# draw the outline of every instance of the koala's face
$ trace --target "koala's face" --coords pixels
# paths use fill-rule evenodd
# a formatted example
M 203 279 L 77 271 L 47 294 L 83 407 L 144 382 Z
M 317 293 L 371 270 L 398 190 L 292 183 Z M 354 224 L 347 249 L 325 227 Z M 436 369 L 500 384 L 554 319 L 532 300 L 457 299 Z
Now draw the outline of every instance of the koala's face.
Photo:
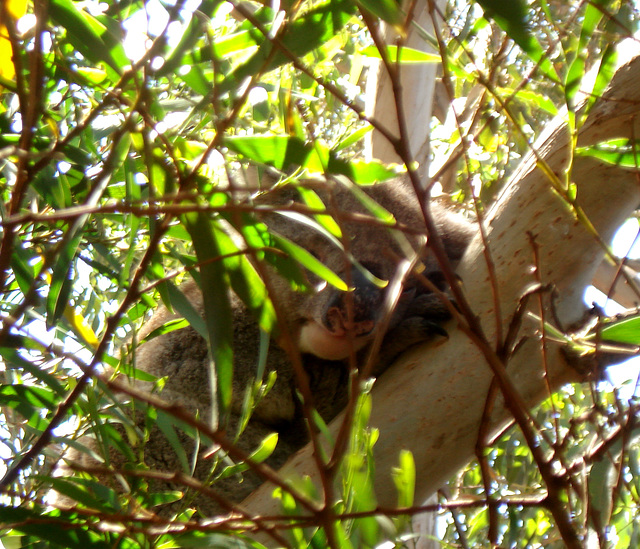
M 387 288 L 382 284 L 375 284 L 374 279 L 389 282 L 396 276 L 399 262 L 404 256 L 390 230 L 366 215 L 366 209 L 345 188 L 338 188 L 320 193 L 327 206 L 339 210 L 334 216 L 342 231 L 341 243 L 333 241 L 311 227 L 282 220 L 276 213 L 264 219 L 272 229 L 306 249 L 339 276 L 352 289 L 345 293 L 308 273 L 308 280 L 314 291 L 307 293 L 293 292 L 285 281 L 277 278 L 272 281 L 288 324 L 296 337 L 300 351 L 331 360 L 341 360 L 365 346 L 373 337 L 383 314 Z M 408 199 L 402 188 L 395 190 L 389 185 L 380 185 L 371 189 L 370 194 L 405 225 L 411 225 L 414 230 L 419 230 L 422 217 L 416 201 L 413 207 L 407 204 Z M 414 249 L 419 249 L 420 238 L 407 235 L 407 240 Z

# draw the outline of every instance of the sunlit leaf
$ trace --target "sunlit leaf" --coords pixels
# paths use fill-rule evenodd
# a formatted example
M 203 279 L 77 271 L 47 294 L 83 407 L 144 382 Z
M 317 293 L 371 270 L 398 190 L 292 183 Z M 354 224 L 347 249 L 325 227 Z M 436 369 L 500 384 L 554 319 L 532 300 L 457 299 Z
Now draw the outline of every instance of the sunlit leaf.
M 271 433 L 261 440 L 259 446 L 250 454 L 249 459 L 256 463 L 261 463 L 270 457 L 275 450 L 278 439 L 278 433 Z M 249 465 L 243 462 L 228 467 L 216 478 L 218 480 L 230 477 L 249 469 Z
M 69 232 L 70 238 L 67 239 L 60 248 L 50 279 L 49 291 L 47 295 L 47 326 L 50 328 L 56 325 L 59 320 L 68 306 L 72 289 L 71 276 L 74 256 L 81 241 L 82 236 L 79 226 L 77 231 L 72 228 Z
M 89 508 L 105 512 L 112 512 L 120 510 L 117 497 L 114 491 L 100 483 L 83 479 L 68 479 L 56 477 L 50 477 L 45 480 L 57 492 Z M 99 488 L 101 493 L 98 496 L 92 489 Z M 105 496 L 105 492 L 109 492 L 109 496 Z
M 625 139 L 616 139 L 605 142 L 599 143 L 593 146 L 581 147 L 576 148 L 575 153 L 576 156 L 587 156 L 595 158 L 606 164 L 614 165 L 626 168 L 636 169 L 640 164 L 639 153 L 639 145 L 637 141 Z
M 355 144 L 365 137 L 367 133 L 373 131 L 373 126 L 368 124 L 356 130 L 341 140 L 336 147 L 335 151 L 340 151 L 345 149 Z
M 229 148 L 258 163 L 269 165 L 286 172 L 291 166 L 299 166 L 307 168 L 310 172 L 323 172 L 323 165 L 315 148 L 298 139 L 287 136 L 267 135 L 258 135 L 254 136 L 230 137 L 224 140 Z
M 633 317 L 619 321 L 615 321 L 606 325 L 601 329 L 600 334 L 603 340 L 634 345 L 640 345 L 640 317 Z
M 346 284 L 342 279 L 306 250 L 293 242 L 278 235 L 273 235 L 273 237 L 279 247 L 288 253 L 291 257 L 308 270 L 338 289 L 344 291 L 348 290 Z
M 83 341 L 92 348 L 96 348 L 99 344 L 99 340 L 95 333 L 82 315 L 78 313 L 74 307 L 70 305 L 66 305 L 64 308 L 64 316 L 74 333 L 78 335 L 81 341 Z
M 587 55 L 587 46 L 593 34 L 604 15 L 604 10 L 609 3 L 605 0 L 597 0 L 587 4 L 582 22 L 577 48 L 576 54 L 568 69 L 565 81 L 565 94 L 567 103 L 570 107 L 574 106 L 576 94 L 580 88 L 585 74 L 585 62 Z M 602 75 L 607 75 L 605 71 Z
M 158 75 L 169 74 L 175 71 L 182 65 L 190 65 L 195 59 L 186 56 L 196 44 L 201 36 L 202 22 L 199 17 L 193 16 L 184 30 L 178 43 L 171 52 L 165 55 L 165 61 L 162 66 L 158 71 Z M 219 8 L 222 3 L 217 0 L 203 0 L 198 6 L 198 11 L 205 17 L 209 18 L 214 14 L 215 10 Z
M 587 116 L 591 108 L 602 95 L 611 81 L 617 65 L 618 57 L 618 50 L 615 44 L 608 44 L 603 51 L 595 80 L 591 90 L 584 90 L 588 93 L 591 92 L 582 116 Z
M 18 347 L 23 350 L 29 347 L 29 342 L 21 340 L 21 345 L 16 348 L 4 347 L 0 347 L 0 355 L 6 365 L 18 369 L 31 375 L 36 379 L 44 383 L 48 390 L 51 390 L 60 397 L 65 395 L 65 390 L 59 379 L 54 375 L 38 365 L 28 360 L 18 352 Z M 6 345 L 10 340 L 5 342 Z
M 305 12 L 286 27 L 285 31 L 278 34 L 278 39 L 288 52 L 296 57 L 300 57 L 320 47 L 344 29 L 355 12 L 355 4 L 349 0 L 333 0 L 317 4 L 311 9 Z M 265 73 L 292 61 L 290 55 L 286 54 L 276 45 L 271 43 L 268 39 L 264 39 L 258 51 L 245 63 L 236 69 L 220 86 L 220 91 L 229 91 L 237 87 L 245 78 L 253 76 L 259 72 Z
M 381 19 L 393 25 L 399 25 L 403 20 L 403 13 L 400 8 L 400 4 L 394 0 L 356 0 L 357 4 Z
M 151 332 L 145 337 L 144 342 L 149 341 L 159 336 L 181 329 L 186 328 L 190 325 L 187 319 L 181 318 L 171 320 L 165 323 Z M 206 330 L 204 337 L 206 337 Z
M 111 79 L 115 79 L 117 74 L 121 73 L 124 67 L 129 64 L 122 45 L 118 38 L 110 35 L 110 31 L 104 24 L 84 10 L 71 0 L 52 0 L 49 4 L 49 13 L 55 23 L 65 28 L 72 43 L 86 58 L 97 63 L 104 62 L 114 72 Z
M 442 58 L 437 54 L 429 53 L 407 47 L 399 48 L 393 44 L 386 46 L 386 54 L 389 60 L 393 63 L 405 64 L 428 63 L 440 63 Z M 361 55 L 372 58 L 383 59 L 380 51 L 374 46 L 367 46 L 360 51 Z
M 415 477 L 416 477 L 415 464 L 411 452 L 404 450 L 400 450 L 399 463 L 398 467 L 393 469 L 393 477 L 394 483 L 398 492 L 398 507 L 409 507 L 413 505 L 414 499 Z
M 322 210 L 326 210 L 326 206 L 316 192 L 311 189 L 302 186 L 298 186 L 297 189 L 304 203 L 311 208 Z M 321 214 L 317 214 L 313 216 L 315 220 L 337 239 L 341 239 L 342 232 L 339 226 L 336 222 L 330 215 Z
M 55 393 L 51 390 L 39 387 L 31 387 L 24 385 L 18 385 L 12 386 L 4 385 L 0 385 L 0 405 L 5 406 L 17 412 L 27 420 L 30 426 L 37 430 L 42 431 L 47 427 L 48 422 L 44 419 L 48 412 L 54 411 L 58 401 Z
M 13 51 L 7 28 L 3 22 L 0 22 L 0 77 L 7 80 L 12 80 L 15 75 L 15 70 L 13 62 Z M 5 0 L 3 8 L 5 13 L 12 19 L 11 24 L 15 24 L 16 21 L 25 14 L 27 6 L 27 0 Z
M 276 135 L 259 135 L 261 136 L 231 137 L 224 141 L 230 149 L 256 162 L 269 165 L 286 172 L 292 167 L 299 166 L 306 169 L 309 174 L 327 174 L 344 175 L 357 184 L 366 185 L 387 180 L 396 176 L 402 172 L 402 167 L 395 165 L 388 166 L 376 161 L 351 160 L 347 161 L 337 157 L 335 153 L 317 141 L 314 145 L 307 144 L 295 137 Z

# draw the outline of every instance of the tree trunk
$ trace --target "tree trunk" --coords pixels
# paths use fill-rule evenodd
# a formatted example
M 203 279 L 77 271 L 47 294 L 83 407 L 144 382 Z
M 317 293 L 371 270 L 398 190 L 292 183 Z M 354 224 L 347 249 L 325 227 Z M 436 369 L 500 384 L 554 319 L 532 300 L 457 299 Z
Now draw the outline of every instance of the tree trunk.
M 435 85 L 438 63 L 410 64 L 400 66 L 401 102 L 403 110 L 403 116 L 413 160 L 419 164 L 417 171 L 422 181 L 427 183 L 429 170 L 429 135 Z M 392 80 L 380 62 L 377 70 L 372 66 L 371 73 L 368 77 L 366 92 L 367 113 L 396 136 L 400 136 L 397 110 Z M 414 3 L 413 24 L 409 26 L 403 46 L 431 53 L 436 53 L 419 33 L 417 26 L 433 34 L 433 23 L 429 8 L 430 1 L 426 0 Z M 364 154 L 367 160 L 374 158 L 387 163 L 403 163 L 401 159 L 387 139 L 379 132 L 375 130 L 367 135 Z M 383 32 L 385 43 L 396 44 L 395 30 L 386 25 Z M 445 0 L 438 0 L 432 3 L 439 9 L 444 10 Z

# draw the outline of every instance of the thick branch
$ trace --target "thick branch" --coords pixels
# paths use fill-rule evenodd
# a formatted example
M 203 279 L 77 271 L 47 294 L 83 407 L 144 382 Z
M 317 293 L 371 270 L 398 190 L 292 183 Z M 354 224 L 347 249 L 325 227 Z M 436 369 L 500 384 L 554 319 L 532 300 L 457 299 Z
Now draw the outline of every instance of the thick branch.
M 408 353 L 376 383 L 373 393 L 374 403 L 371 424 L 381 431 L 376 447 L 377 492 L 380 505 L 393 505 L 396 496 L 390 473 L 402 448 L 412 450 L 418 471 L 416 499 L 424 498 L 435 491 L 460 468 L 473 458 L 480 421 L 493 374 L 476 345 L 462 331 L 450 326 L 450 340 L 435 348 L 419 348 Z M 584 312 L 582 296 L 604 254 L 601 244 L 576 219 L 571 210 L 551 189 L 548 178 L 536 166 L 536 154 L 526 157 L 486 220 L 490 247 L 495 263 L 502 316 L 507 324 L 527 286 L 536 281 L 531 272 L 533 252 L 527 234 L 533 234 L 539 247 L 540 280 L 557 288 L 560 297 L 556 305 L 558 317 L 564 325 L 579 321 Z M 609 241 L 617 228 L 640 203 L 640 189 L 636 172 L 600 163 L 588 157 L 576 157 L 571 180 L 578 185 L 577 203 L 584 211 L 603 240 Z M 640 112 L 640 58 L 634 58 L 618 70 L 605 97 L 598 102 L 580 133 L 579 147 L 614 138 L 639 136 L 637 116 Z M 547 396 L 547 382 L 553 391 L 576 376 L 556 346 L 548 346 L 548 381 L 544 381 L 539 339 L 532 337 L 522 343 L 507 365 L 512 381 L 527 405 L 534 406 Z M 494 305 L 479 238 L 470 248 L 459 270 L 467 297 L 490 339 L 495 332 Z M 563 118 L 558 117 L 534 147 L 538 154 L 560 177 L 569 159 L 569 136 Z M 271 486 L 265 485 L 247 500 L 250 510 L 271 514 L 277 510 L 277 501 L 271 500 Z M 285 469 L 298 475 L 315 475 L 308 446 L 291 459 Z M 488 433 L 497 433 L 512 419 L 503 402 L 497 399 Z M 533 335 L 536 325 L 524 325 L 522 336 Z M 497 348 L 498 342 L 489 339 L 489 343 Z

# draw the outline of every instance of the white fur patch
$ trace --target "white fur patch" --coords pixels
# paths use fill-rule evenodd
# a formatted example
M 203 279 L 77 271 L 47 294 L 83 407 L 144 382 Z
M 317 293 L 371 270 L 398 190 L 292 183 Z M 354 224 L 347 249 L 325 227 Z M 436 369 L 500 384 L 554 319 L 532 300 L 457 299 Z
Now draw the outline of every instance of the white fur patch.
M 299 350 L 304 353 L 309 353 L 324 359 L 331 360 L 341 360 L 347 358 L 351 352 L 356 352 L 366 345 L 371 337 L 365 337 L 351 338 L 347 335 L 338 336 L 334 334 L 314 321 L 308 321 L 302 328 L 300 332 L 299 343 Z

